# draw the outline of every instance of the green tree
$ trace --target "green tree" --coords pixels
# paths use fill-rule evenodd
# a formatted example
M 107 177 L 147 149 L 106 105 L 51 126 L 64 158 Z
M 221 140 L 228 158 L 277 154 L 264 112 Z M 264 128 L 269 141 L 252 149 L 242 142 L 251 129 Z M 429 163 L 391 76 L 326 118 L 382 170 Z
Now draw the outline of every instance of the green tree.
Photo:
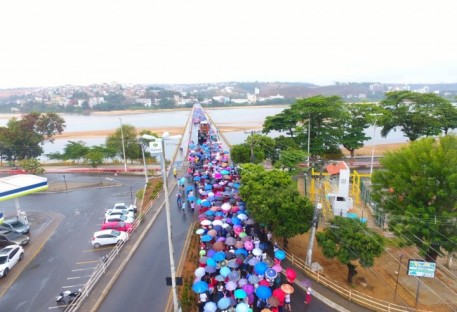
M 247 164 L 243 164 L 241 171 L 241 180 L 240 195 L 246 202 L 252 216 L 257 222 L 267 225 L 272 229 L 273 233 L 283 238 L 285 247 L 289 238 L 306 232 L 309 230 L 313 213 L 313 207 L 310 201 L 306 198 L 300 196 L 292 179 L 287 173 L 276 169 L 267 171 L 261 165 Z
M 250 162 L 251 154 L 251 149 L 250 145 L 246 143 L 242 143 L 242 144 L 233 145 L 231 148 L 230 152 L 231 160 L 235 163 L 239 164 L 244 163 L 248 163 Z M 254 159 L 257 163 L 263 160 L 265 156 L 263 152 L 259 147 L 255 147 L 254 150 Z
M 329 258 L 336 258 L 348 267 L 348 274 L 347 279 L 348 283 L 352 284 L 353 277 L 357 274 L 356 267 L 356 261 L 363 267 L 372 267 L 374 263 L 374 259 L 382 254 L 384 247 L 383 237 L 377 233 L 369 229 L 366 224 L 358 220 L 336 216 L 333 220 L 330 221 L 330 226 L 324 229 L 324 231 L 317 233 L 317 241 L 322 250 L 324 255 Z
M 380 134 L 385 137 L 388 133 L 398 127 L 410 141 L 414 141 L 421 137 L 434 136 L 441 134 L 457 127 L 457 108 L 453 107 L 449 101 L 435 94 L 431 93 L 422 94 L 409 91 L 397 91 L 387 93 L 386 98 L 379 103 L 386 111 L 386 115 L 382 118 L 383 126 Z
M 356 150 L 364 146 L 364 141 L 370 138 L 366 136 L 364 130 L 370 126 L 367 120 L 367 116 L 373 111 L 372 107 L 365 104 L 346 104 L 345 107 L 347 111 L 348 118 L 342 123 L 343 127 L 343 134 L 341 139 L 341 143 L 345 149 L 347 149 L 350 153 L 351 161 L 353 160 L 355 151 Z
M 8 121 L 7 126 L 7 130 L 3 132 L 5 145 L 8 147 L 6 151 L 7 159 L 11 160 L 31 158 L 39 156 L 43 153 L 42 145 L 47 141 L 53 142 L 55 135 L 62 133 L 65 127 L 65 120 L 56 113 L 34 113 L 22 115 L 21 119 L 13 118 Z
M 84 157 L 86 162 L 88 162 L 91 166 L 91 167 L 95 168 L 102 164 L 103 162 L 104 156 L 103 152 L 97 149 L 89 149 L 91 150 L 87 152 Z
M 106 138 L 106 147 L 111 150 L 116 152 L 116 153 L 122 160 L 123 156 L 123 149 L 122 138 L 123 136 L 126 158 L 129 159 L 139 159 L 140 151 L 138 143 L 137 132 L 134 126 L 127 124 L 123 124 L 121 132 L 121 128 L 117 128 L 115 132 Z
M 20 162 L 20 166 L 26 171 L 31 174 L 39 175 L 44 173 L 45 171 L 38 160 L 34 158 L 28 158 L 30 159 L 25 159 Z
M 433 242 L 439 242 L 444 249 L 451 254 L 457 250 L 456 204 L 457 200 L 457 135 L 447 135 L 436 140 L 432 138 L 425 138 L 415 141 L 398 151 L 386 153 L 384 157 L 380 160 L 383 170 L 378 170 L 373 173 L 373 199 L 378 202 L 388 215 L 390 229 L 407 243 L 413 243 L 420 248 L 423 253 L 427 252 Z
M 294 172 L 299 168 L 299 164 L 300 164 L 306 161 L 308 154 L 305 152 L 301 150 L 295 149 L 289 149 L 281 152 L 279 156 L 279 160 L 275 163 L 275 168 L 278 168 L 282 170 L 288 170 L 289 174 L 290 172 Z
M 265 134 L 274 130 L 289 134 L 294 139 L 301 149 L 307 150 L 308 144 L 308 134 L 310 145 L 310 154 L 314 155 L 337 154 L 341 154 L 339 147 L 343 133 L 343 123 L 347 118 L 347 114 L 344 109 L 344 103 L 340 97 L 336 96 L 331 96 L 327 97 L 321 95 L 299 100 L 289 108 L 274 116 L 267 117 L 262 130 Z

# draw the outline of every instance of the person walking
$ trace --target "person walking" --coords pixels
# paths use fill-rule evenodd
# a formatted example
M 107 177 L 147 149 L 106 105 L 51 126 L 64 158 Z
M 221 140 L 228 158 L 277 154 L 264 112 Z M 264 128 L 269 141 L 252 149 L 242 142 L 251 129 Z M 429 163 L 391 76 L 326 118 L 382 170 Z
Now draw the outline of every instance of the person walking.
M 183 201 L 181 207 L 182 207 L 182 211 L 184 215 L 186 212 L 186 208 L 187 204 L 186 201 Z
M 196 204 L 192 201 L 191 200 L 190 205 L 192 213 L 194 213 L 195 205 Z
M 175 165 L 173 168 L 173 174 L 175 180 L 177 177 L 177 168 Z
M 176 195 L 177 199 L 177 206 L 180 207 L 182 206 L 182 196 L 180 192 L 178 191 Z

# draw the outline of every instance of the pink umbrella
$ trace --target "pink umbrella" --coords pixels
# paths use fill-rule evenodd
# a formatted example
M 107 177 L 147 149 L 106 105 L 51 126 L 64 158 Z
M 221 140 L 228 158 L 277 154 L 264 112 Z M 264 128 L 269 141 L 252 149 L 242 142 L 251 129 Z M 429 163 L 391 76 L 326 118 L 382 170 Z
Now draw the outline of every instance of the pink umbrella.
M 230 280 L 230 282 L 229 280 L 226 284 L 226 289 L 230 291 L 232 291 L 236 289 L 237 287 L 237 285 L 235 281 Z
M 245 249 L 249 251 L 250 251 L 254 248 L 254 244 L 250 241 L 245 241 L 244 244 Z
M 281 265 L 277 264 L 276 263 L 273 267 L 272 265 L 272 269 L 273 269 L 277 272 L 279 273 L 282 272 L 282 268 Z
M 214 178 L 219 179 L 223 178 L 222 177 L 222 174 L 220 172 L 216 172 L 214 175 Z

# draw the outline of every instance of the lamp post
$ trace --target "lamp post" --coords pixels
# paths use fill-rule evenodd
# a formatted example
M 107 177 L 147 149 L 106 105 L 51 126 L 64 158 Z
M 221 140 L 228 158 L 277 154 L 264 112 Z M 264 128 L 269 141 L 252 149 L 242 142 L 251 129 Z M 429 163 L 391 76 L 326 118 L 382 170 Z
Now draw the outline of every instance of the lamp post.
M 375 142 L 376 134 L 376 129 L 377 117 L 383 114 L 378 113 L 376 114 L 370 114 L 370 116 L 374 116 L 375 117 L 374 121 L 373 136 L 372 149 L 371 156 L 370 173 L 370 177 L 372 176 L 374 160 L 374 156 L 376 141 Z
M 248 132 L 251 136 L 250 145 L 250 163 L 254 163 L 255 158 L 254 153 L 254 149 L 253 134 L 261 133 L 261 131 L 250 130 L 248 131 L 244 131 L 244 133 L 248 134 Z
M 308 134 L 307 151 L 308 155 L 307 160 L 307 167 L 309 171 L 310 165 L 310 142 L 311 124 L 311 115 L 309 112 L 308 127 Z M 306 184 L 306 181 L 305 182 Z
M 147 185 L 148 181 L 148 177 L 147 168 L 145 157 L 144 148 L 144 143 L 142 138 L 139 138 L 140 147 L 142 152 L 143 163 L 144 167 L 145 182 Z
M 165 132 L 161 139 L 151 135 L 143 135 L 142 138 L 149 140 L 154 140 L 150 144 L 150 154 L 160 154 L 161 160 L 161 166 L 163 182 L 165 201 L 167 231 L 169 250 L 169 256 L 171 277 L 171 281 L 173 304 L 173 312 L 179 312 L 179 306 L 176 285 L 176 273 L 174 261 L 174 252 L 172 236 L 171 217 L 169 198 L 169 192 L 167 182 L 167 175 L 165 163 L 165 147 L 164 140 L 166 139 L 177 138 L 181 136 L 177 136 L 171 137 Z
M 124 167 L 124 171 L 127 172 L 127 166 L 126 159 L 125 146 L 123 130 L 122 118 L 120 117 L 119 117 L 121 128 L 120 127 L 121 131 L 122 148 L 123 153 Z

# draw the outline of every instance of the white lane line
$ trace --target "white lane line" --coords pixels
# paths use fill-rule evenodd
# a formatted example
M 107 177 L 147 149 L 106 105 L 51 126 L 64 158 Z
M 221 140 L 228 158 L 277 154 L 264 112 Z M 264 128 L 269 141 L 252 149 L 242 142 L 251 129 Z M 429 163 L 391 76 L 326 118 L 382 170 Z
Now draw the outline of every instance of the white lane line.
M 72 272 L 82 271 L 87 270 L 93 270 L 97 267 L 88 267 L 90 268 L 75 269 L 72 270 Z
M 80 284 L 76 285 L 73 285 L 60 287 L 64 289 L 69 288 L 74 288 L 83 286 L 86 284 Z
M 91 277 L 93 275 L 85 275 L 87 276 L 82 276 L 72 277 L 68 277 L 67 280 L 72 280 L 76 279 L 83 278 Z

